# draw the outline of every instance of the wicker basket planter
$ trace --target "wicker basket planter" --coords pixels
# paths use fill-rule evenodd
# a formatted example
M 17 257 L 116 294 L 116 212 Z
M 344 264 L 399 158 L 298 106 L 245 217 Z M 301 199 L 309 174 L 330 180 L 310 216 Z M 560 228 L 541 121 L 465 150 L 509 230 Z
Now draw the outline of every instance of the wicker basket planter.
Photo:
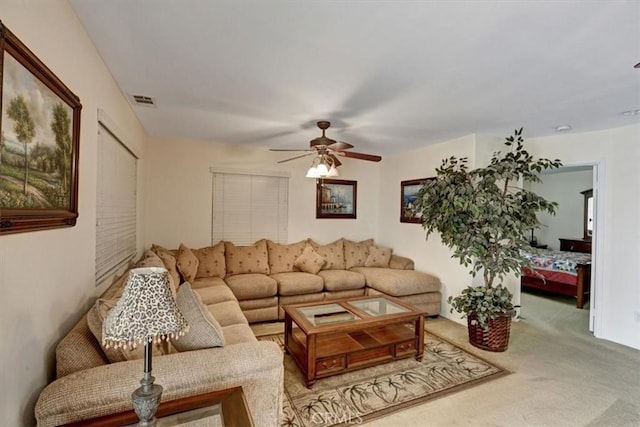
M 468 327 L 469 342 L 474 346 L 487 351 L 500 352 L 507 350 L 509 341 L 511 320 L 511 315 L 506 314 L 494 319 L 489 320 L 489 326 L 486 331 L 477 324 L 477 318 L 475 314 L 470 314 L 467 319 Z

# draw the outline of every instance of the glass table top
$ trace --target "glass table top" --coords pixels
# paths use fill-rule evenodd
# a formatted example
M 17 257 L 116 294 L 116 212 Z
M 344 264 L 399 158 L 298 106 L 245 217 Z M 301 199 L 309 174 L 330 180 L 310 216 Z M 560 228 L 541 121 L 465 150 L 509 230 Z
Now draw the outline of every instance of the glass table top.
M 332 323 L 340 323 L 351 322 L 356 320 L 360 320 L 360 317 L 355 314 L 350 312 L 340 305 L 335 303 L 328 303 L 330 304 L 325 304 L 313 306 L 297 308 L 297 311 L 303 315 L 309 323 L 315 326 L 320 326 Z
M 380 316 L 410 312 L 407 308 L 381 297 L 379 298 L 373 298 L 346 302 L 348 304 L 372 316 Z
M 374 298 L 365 298 L 357 300 L 339 303 L 329 303 L 295 308 L 312 326 L 320 326 L 328 324 L 346 323 L 363 319 L 352 309 L 360 310 L 369 316 L 376 317 L 410 312 L 410 310 L 383 297 L 378 297 Z

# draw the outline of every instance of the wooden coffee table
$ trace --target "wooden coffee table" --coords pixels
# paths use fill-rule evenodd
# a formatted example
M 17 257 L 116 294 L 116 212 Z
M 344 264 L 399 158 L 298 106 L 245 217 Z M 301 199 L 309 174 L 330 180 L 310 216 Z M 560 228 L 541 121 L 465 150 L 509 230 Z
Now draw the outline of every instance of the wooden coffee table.
M 283 307 L 285 314 L 285 351 L 292 355 L 305 376 L 307 387 L 311 387 L 317 379 L 388 362 L 403 358 L 414 357 L 418 360 L 422 359 L 424 343 L 424 317 L 427 313 L 395 298 L 380 295 L 289 305 Z

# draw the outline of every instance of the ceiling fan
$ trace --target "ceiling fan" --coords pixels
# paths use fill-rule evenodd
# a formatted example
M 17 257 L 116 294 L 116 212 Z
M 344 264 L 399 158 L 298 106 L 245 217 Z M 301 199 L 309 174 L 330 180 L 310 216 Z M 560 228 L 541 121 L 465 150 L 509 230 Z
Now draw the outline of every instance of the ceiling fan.
M 338 158 L 338 156 L 357 159 L 378 162 L 382 160 L 381 156 L 348 151 L 353 145 L 326 137 L 325 132 L 330 126 L 330 121 L 317 121 L 318 128 L 322 130 L 322 136 L 315 138 L 310 141 L 310 148 L 306 149 L 269 149 L 272 151 L 284 151 L 307 152 L 304 154 L 278 161 L 278 163 L 282 163 L 313 155 L 317 155 L 311 167 L 319 174 L 315 175 L 310 168 L 308 175 L 306 176 L 311 177 L 338 176 L 336 168 L 342 164 Z

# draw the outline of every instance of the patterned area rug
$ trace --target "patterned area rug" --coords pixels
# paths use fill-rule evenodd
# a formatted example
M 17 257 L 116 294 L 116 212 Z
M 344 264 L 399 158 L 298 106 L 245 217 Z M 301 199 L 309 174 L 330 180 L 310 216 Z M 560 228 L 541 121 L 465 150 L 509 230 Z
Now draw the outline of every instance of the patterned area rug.
M 507 371 L 469 353 L 441 338 L 429 333 L 425 333 L 425 347 L 423 360 L 419 362 L 410 358 L 323 379 L 318 380 L 310 390 L 305 387 L 302 374 L 292 357 L 285 354 L 285 393 L 282 426 L 299 427 L 323 427 L 357 424 L 414 405 L 474 386 L 507 375 Z M 262 340 L 276 341 L 283 349 L 283 334 L 258 337 Z

